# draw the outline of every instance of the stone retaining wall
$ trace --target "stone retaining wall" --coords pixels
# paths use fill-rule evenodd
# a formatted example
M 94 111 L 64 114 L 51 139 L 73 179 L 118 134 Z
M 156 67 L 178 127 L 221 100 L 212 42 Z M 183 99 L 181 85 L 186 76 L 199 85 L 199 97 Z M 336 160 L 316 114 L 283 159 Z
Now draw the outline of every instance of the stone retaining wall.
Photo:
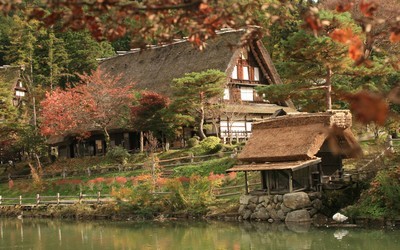
M 282 195 L 243 195 L 240 197 L 239 220 L 248 220 L 267 221 L 272 222 L 276 221 L 295 222 L 305 222 L 313 220 L 311 219 L 322 209 L 321 193 L 317 192 L 308 193 L 302 192 L 297 192 L 295 193 L 289 193 Z

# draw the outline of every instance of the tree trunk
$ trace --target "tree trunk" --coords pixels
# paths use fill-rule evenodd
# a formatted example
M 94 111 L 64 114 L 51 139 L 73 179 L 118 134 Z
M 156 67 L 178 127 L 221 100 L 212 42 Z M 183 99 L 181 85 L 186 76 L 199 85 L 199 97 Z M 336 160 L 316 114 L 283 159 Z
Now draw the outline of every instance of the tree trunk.
M 144 150 L 144 136 L 143 131 L 140 131 L 140 152 L 143 152 Z
M 332 87 L 331 83 L 332 71 L 330 67 L 328 67 L 327 72 L 325 86 L 326 84 L 326 104 L 327 110 L 331 110 L 332 108 L 332 101 L 331 97 Z
M 201 140 L 205 139 L 206 137 L 206 136 L 203 130 L 204 126 L 205 115 L 204 106 L 201 106 L 200 110 L 200 114 L 199 129 L 199 136 Z
M 103 152 L 105 152 L 111 149 L 110 144 L 110 136 L 106 127 L 104 128 L 103 129 L 104 135 L 106 146 L 105 145 L 106 151 Z

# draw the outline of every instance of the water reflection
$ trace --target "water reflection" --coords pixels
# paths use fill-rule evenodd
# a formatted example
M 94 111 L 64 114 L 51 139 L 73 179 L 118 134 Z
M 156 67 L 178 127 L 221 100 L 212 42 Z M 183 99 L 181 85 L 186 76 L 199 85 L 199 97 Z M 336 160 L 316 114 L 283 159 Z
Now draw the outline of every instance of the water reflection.
M 42 220 L 28 220 L 20 221 L 8 219 L 0 219 L 0 249 L 9 249 L 13 247 L 23 249 L 55 249 L 59 250 L 66 249 L 119 249 L 123 250 L 138 249 L 194 249 L 236 249 L 341 249 L 398 249 L 400 232 L 396 231 L 365 230 L 357 229 L 332 229 L 328 228 L 322 229 L 313 228 L 308 224 L 288 224 L 248 223 L 198 222 L 190 221 L 170 223 L 143 222 L 139 223 L 131 222 L 127 223 L 121 222 L 89 222 Z
M 345 237 L 349 232 L 350 231 L 343 229 L 341 229 L 334 232 L 334 237 L 339 240 L 342 240 L 344 236 Z

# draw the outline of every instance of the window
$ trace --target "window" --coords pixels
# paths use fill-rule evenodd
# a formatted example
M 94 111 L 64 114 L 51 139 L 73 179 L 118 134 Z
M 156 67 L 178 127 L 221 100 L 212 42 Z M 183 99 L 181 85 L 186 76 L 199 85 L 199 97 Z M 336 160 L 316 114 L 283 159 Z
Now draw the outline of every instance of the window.
M 102 152 L 103 148 L 103 145 L 102 140 L 96 140 L 95 142 L 96 146 L 96 150 L 99 152 Z
M 16 90 L 16 91 L 15 95 L 20 97 L 24 97 L 25 96 L 25 92 L 24 91 Z
M 230 98 L 230 93 L 229 88 L 225 88 L 224 90 L 224 94 L 223 99 L 225 100 L 229 100 Z
M 254 81 L 259 81 L 260 79 L 259 68 L 258 67 L 254 67 Z
M 22 89 L 23 86 L 22 81 L 18 81 L 17 83 L 17 87 L 21 87 Z
M 234 67 L 231 75 L 232 79 L 238 79 L 238 75 L 237 66 L 235 65 Z
M 243 80 L 249 80 L 249 71 L 248 67 L 244 66 L 243 67 Z
M 241 59 L 246 60 L 248 59 L 248 51 L 247 50 L 243 50 L 241 54 Z
M 245 87 L 241 87 L 240 90 L 241 96 L 241 100 L 246 101 L 253 101 L 253 88 Z

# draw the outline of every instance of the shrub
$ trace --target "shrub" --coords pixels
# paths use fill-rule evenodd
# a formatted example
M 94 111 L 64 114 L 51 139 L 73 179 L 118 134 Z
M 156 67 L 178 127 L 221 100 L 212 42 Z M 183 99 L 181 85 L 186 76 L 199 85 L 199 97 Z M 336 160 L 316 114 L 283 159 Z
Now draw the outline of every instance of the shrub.
M 210 172 L 215 172 L 213 173 L 218 174 L 225 173 L 226 170 L 230 168 L 235 164 L 236 160 L 228 157 L 223 157 L 225 158 L 215 159 L 200 164 L 194 165 L 187 165 L 174 168 L 174 175 L 177 176 L 190 176 L 194 174 L 204 176 L 208 176 Z
M 199 144 L 199 140 L 195 137 L 191 138 L 188 140 L 188 147 L 191 148 L 192 148 L 198 145 Z
M 119 163 L 124 165 L 127 163 L 130 156 L 129 152 L 124 148 L 119 146 L 118 146 L 110 149 L 107 153 L 107 157 L 111 160 Z
M 374 180 L 370 183 L 370 187 L 362 193 L 360 200 L 353 206 L 346 208 L 346 210 L 353 214 L 365 216 L 373 218 L 377 218 L 386 217 L 392 218 L 400 215 L 400 167 L 399 167 L 388 170 L 379 171 Z
M 220 143 L 220 139 L 217 137 L 211 136 L 204 139 L 204 140 L 200 142 L 200 145 L 205 152 L 210 153 L 215 153 L 222 149 L 223 146 Z
M 205 176 L 192 175 L 189 180 L 189 183 L 184 184 L 177 178 L 169 180 L 166 185 L 167 190 L 171 192 L 168 198 L 170 208 L 174 210 L 183 210 L 193 215 L 204 214 L 207 209 L 207 205 L 208 205 L 215 200 L 215 196 L 213 193 L 213 189 L 218 186 L 220 182 L 212 180 Z

